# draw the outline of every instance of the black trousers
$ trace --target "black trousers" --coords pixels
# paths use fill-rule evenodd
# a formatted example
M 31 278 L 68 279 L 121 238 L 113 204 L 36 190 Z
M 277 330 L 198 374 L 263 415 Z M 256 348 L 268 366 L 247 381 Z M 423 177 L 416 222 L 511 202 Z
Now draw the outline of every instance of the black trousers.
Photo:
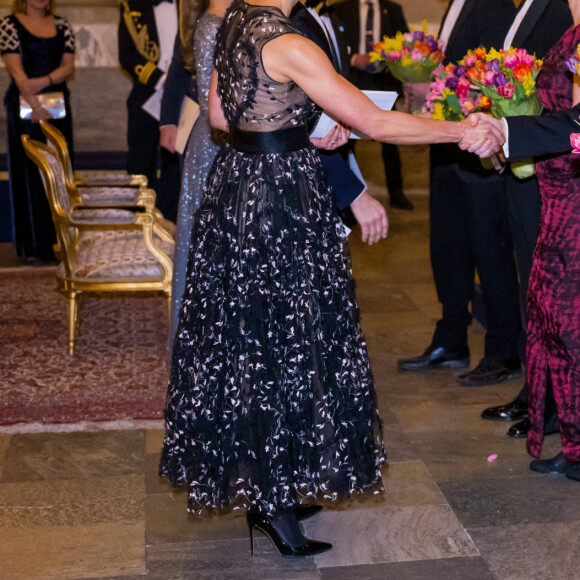
M 442 306 L 442 317 L 437 323 L 432 345 L 455 349 L 467 344 L 467 329 L 471 321 L 469 306 L 474 291 L 474 276 L 476 269 L 480 279 L 488 323 L 485 339 L 485 356 L 502 359 L 517 358 L 521 329 L 518 281 L 513 249 L 506 216 L 506 199 L 502 181 L 473 180 L 468 182 L 462 179 L 453 165 L 432 164 L 431 173 L 430 217 L 431 221 L 430 249 L 433 272 L 438 298 Z
M 143 174 L 147 176 L 150 187 L 156 190 L 156 206 L 167 219 L 176 222 L 181 180 L 181 174 L 179 156 L 159 147 L 160 132 L 159 122 L 143 110 L 141 100 L 130 95 L 128 102 L 128 145 L 127 172 L 133 174 Z M 160 175 L 158 179 L 158 169 L 160 169 Z

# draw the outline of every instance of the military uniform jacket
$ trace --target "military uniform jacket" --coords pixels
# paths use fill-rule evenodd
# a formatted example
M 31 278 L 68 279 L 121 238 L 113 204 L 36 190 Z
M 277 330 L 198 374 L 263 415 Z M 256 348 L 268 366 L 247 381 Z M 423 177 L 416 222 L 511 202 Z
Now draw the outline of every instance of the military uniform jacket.
M 160 51 L 158 33 L 154 10 L 151 0 L 120 0 L 120 19 L 118 35 L 119 60 L 122 68 L 133 80 L 134 86 L 130 98 L 137 105 L 144 103 L 153 93 L 158 82 L 164 73 L 157 65 L 160 57 Z

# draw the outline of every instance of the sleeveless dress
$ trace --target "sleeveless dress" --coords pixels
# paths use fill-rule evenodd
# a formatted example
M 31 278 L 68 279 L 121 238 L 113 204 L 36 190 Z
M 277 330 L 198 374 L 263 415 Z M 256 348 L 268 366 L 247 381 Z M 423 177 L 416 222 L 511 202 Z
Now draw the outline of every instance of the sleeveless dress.
M 532 427 L 528 434 L 527 446 L 531 455 L 539 457 L 542 449 L 547 378 L 551 377 L 560 425 L 564 454 L 570 461 L 580 461 L 580 159 L 570 154 L 562 154 L 537 162 L 536 168 L 542 199 L 542 209 L 539 236 L 535 250 L 528 295 L 528 330 L 527 349 L 530 416 Z M 572 104 L 573 76 L 565 62 L 575 54 L 580 40 L 580 25 L 567 31 L 558 43 L 549 52 L 537 81 L 538 95 L 546 111 L 550 112 L 570 108 Z
M 189 138 L 184 157 L 182 176 L 182 183 L 178 211 L 176 239 L 173 261 L 172 300 L 168 349 L 172 348 L 179 315 L 179 310 L 185 286 L 185 279 L 193 221 L 200 204 L 204 184 L 219 147 L 212 139 L 212 133 L 210 129 L 208 107 L 209 87 L 212 73 L 216 34 L 222 20 L 220 16 L 206 12 L 198 21 L 194 39 L 194 49 L 196 57 L 196 78 L 200 113 Z
M 195 217 L 186 285 L 173 355 L 166 410 L 166 432 L 159 473 L 176 485 L 188 484 L 189 511 L 253 505 L 268 514 L 291 507 L 303 497 L 321 495 L 332 500 L 370 488 L 382 490 L 380 468 L 385 460 L 375 392 L 344 241 L 321 161 L 306 134 L 306 144 L 283 153 L 245 152 L 228 144 L 219 152 L 209 174 L 201 205 Z M 232 133 L 269 140 L 305 126 L 315 106 L 295 83 L 278 83 L 268 77 L 262 65 L 261 53 L 265 43 L 286 33 L 296 33 L 287 17 L 275 7 L 258 7 L 236 0 L 227 13 L 217 38 L 216 57 L 219 96 Z
M 15 246 L 17 255 L 23 257 L 34 257 L 47 261 L 54 260 L 53 244 L 57 241 L 49 205 L 38 170 L 31 160 L 26 156 L 21 141 L 21 135 L 26 134 L 37 141 L 46 142 L 38 123 L 20 119 L 20 94 L 17 85 L 12 81 L 7 90 L 4 101 L 7 115 L 8 158 L 10 181 L 10 192 Z M 30 33 L 13 14 L 0 19 L 0 54 L 20 54 L 24 70 L 29 78 L 42 77 L 59 67 L 64 53 L 75 53 L 75 39 L 71 26 L 66 18 L 54 16 L 57 34 L 49 38 L 37 37 Z M 73 155 L 72 115 L 69 100 L 69 92 L 65 82 L 44 88 L 43 92 L 63 92 L 65 98 L 66 118 L 51 121 L 66 137 L 71 155 Z

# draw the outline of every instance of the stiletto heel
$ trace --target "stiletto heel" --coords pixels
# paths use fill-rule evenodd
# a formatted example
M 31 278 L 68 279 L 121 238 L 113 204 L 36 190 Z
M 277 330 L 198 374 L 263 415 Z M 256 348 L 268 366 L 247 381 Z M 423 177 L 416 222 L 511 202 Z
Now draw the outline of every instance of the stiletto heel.
M 251 554 L 253 557 L 254 553 L 254 526 L 248 522 L 249 528 L 250 539 L 251 545 Z
M 332 545 L 328 543 L 305 538 L 305 543 L 300 546 L 293 546 L 286 543 L 272 524 L 269 518 L 261 514 L 256 509 L 248 509 L 246 516 L 250 534 L 252 553 L 254 548 L 253 539 L 254 529 L 258 529 L 269 538 L 281 556 L 295 558 L 315 556 L 331 549 Z

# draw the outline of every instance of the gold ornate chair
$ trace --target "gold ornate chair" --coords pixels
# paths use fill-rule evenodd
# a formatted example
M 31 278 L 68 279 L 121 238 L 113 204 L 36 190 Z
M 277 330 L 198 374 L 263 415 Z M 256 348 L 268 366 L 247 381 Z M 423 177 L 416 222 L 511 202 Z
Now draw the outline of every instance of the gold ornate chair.
M 103 212 L 117 212 L 121 210 L 105 209 L 80 211 L 73 206 L 66 186 L 64 170 L 55 152 L 46 145 L 23 136 L 22 140 L 26 153 L 38 167 L 50 205 L 58 240 L 57 255 L 60 262 L 56 272 L 60 291 L 66 295 L 68 300 L 68 338 L 69 354 L 74 354 L 76 329 L 78 322 L 78 301 L 81 294 L 88 292 L 127 292 L 146 291 L 163 293 L 170 309 L 172 269 L 173 242 L 161 238 L 154 233 L 155 216 L 154 197 L 145 198 L 140 212 L 126 212 L 131 215 L 132 222 L 119 223 L 118 216 L 113 213 L 109 222 L 105 224 Z M 96 220 L 91 220 L 90 211 L 101 212 Z
M 62 164 L 66 185 L 70 198 L 72 207 L 76 209 L 84 209 L 90 208 L 95 211 L 90 212 L 92 221 L 98 220 L 98 216 L 102 214 L 96 208 L 114 208 L 118 210 L 133 211 L 140 209 L 144 203 L 155 202 L 155 191 L 146 187 L 147 181 L 144 176 L 134 175 L 121 175 L 127 182 L 126 186 L 110 185 L 95 185 L 79 186 L 74 175 L 67 142 L 62 133 L 47 121 L 40 121 L 41 128 L 47 140 L 48 147 L 52 149 Z M 175 236 L 175 224 L 165 219 L 159 210 L 155 209 L 155 233 L 167 241 L 172 241 Z M 116 213 L 122 219 L 122 211 Z

